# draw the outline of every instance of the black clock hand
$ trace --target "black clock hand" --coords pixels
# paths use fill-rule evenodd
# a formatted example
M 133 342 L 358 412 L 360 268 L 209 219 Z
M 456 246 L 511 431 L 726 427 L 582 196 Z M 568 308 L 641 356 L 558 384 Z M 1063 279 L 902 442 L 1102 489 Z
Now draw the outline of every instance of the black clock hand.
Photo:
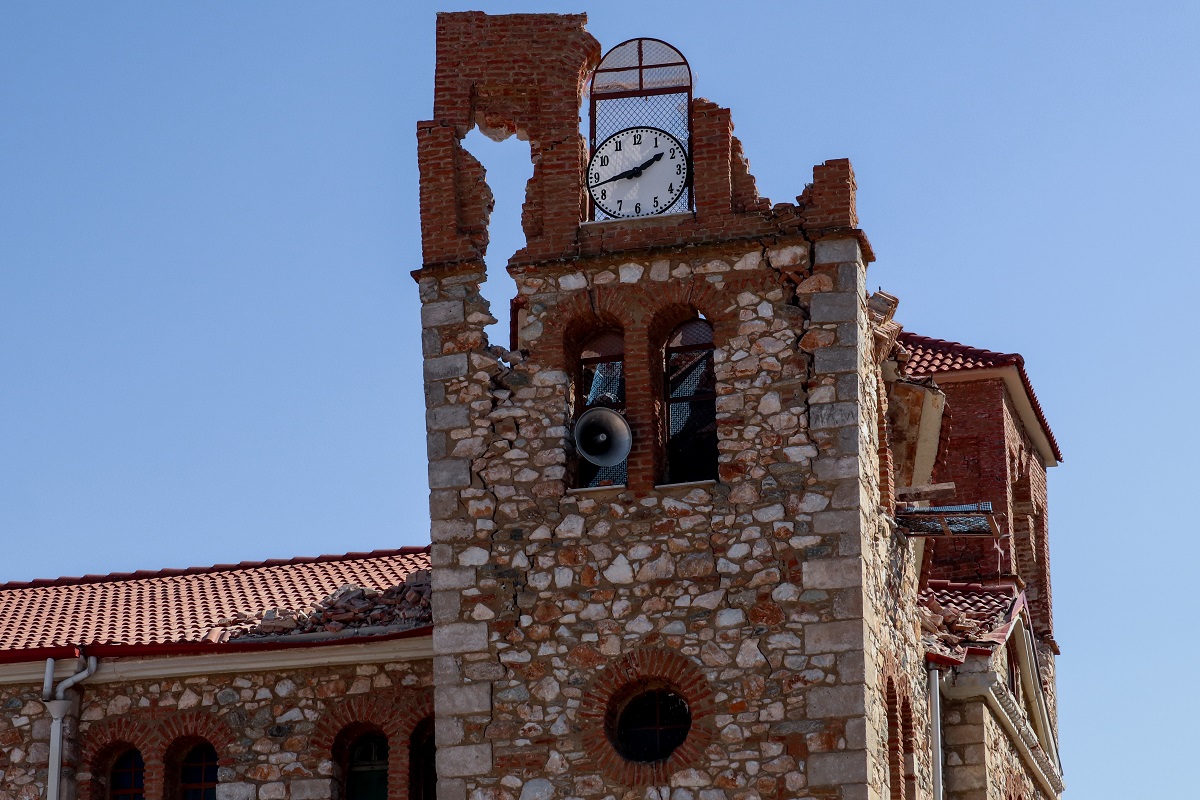
M 651 165 L 663 157 L 663 152 L 659 152 L 639 166 L 625 171 L 598 183 L 591 185 L 591 188 L 596 188 L 602 185 L 625 178 L 631 178 L 640 176 L 643 171 Z

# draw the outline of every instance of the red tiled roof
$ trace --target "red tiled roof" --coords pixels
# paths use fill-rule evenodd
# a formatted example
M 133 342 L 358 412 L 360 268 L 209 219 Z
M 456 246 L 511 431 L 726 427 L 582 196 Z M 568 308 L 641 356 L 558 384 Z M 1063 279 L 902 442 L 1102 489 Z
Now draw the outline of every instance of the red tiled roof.
M 1062 453 L 1046 418 L 1024 365 L 1024 358 L 1019 354 L 1005 354 L 981 349 L 950 341 L 922 336 L 909 332 L 901 332 L 896 340 L 910 355 L 904 369 L 913 378 L 935 377 L 940 374 L 971 370 L 994 369 L 1012 366 L 1016 368 L 1031 405 L 1058 462 L 1063 460 Z
M 191 568 L 0 584 L 0 655 L 28 651 L 99 645 L 122 646 L 190 645 L 216 641 L 217 621 L 238 611 L 254 612 L 271 608 L 301 608 L 317 602 L 348 583 L 381 590 L 402 583 L 409 573 L 430 568 L 429 547 L 412 548 Z

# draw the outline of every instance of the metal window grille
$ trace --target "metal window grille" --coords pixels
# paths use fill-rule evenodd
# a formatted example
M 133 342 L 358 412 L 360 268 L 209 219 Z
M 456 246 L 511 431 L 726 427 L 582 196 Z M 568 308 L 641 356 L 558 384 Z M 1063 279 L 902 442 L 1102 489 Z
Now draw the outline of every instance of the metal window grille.
M 216 800 L 217 773 L 218 768 L 216 751 L 208 742 L 194 746 L 187 754 L 181 762 L 179 792 L 181 800 Z
M 386 737 L 380 734 L 373 733 L 362 736 L 352 744 L 346 783 L 346 800 L 386 800 L 387 796 L 388 743 Z
M 109 790 L 109 797 L 113 800 L 144 800 L 144 759 L 138 750 L 132 748 L 120 755 L 113 764 L 110 771 Z
M 714 345 L 711 325 L 703 319 L 693 319 L 680 325 L 669 338 L 665 353 L 665 399 L 667 407 L 666 441 L 667 483 L 678 483 L 716 478 L 717 473 L 717 432 L 715 402 L 716 388 L 713 358 Z
M 604 331 L 592 337 L 582 349 L 577 380 L 576 417 L 592 407 L 605 407 L 620 412 L 625 410 L 624 342 L 622 334 L 616 331 Z M 627 459 L 613 466 L 602 467 L 579 458 L 576 485 L 583 487 L 593 487 L 623 485 L 627 482 Z
M 692 77 L 688 61 L 676 48 L 658 39 L 638 38 L 623 42 L 610 50 L 593 73 L 590 92 L 590 148 L 594 152 L 598 145 L 612 135 L 629 127 L 645 125 L 659 128 L 675 136 L 690 154 L 691 147 L 691 119 Z M 693 209 L 692 189 L 690 185 L 674 203 L 660 213 L 681 213 Z M 589 220 L 615 219 L 589 202 Z

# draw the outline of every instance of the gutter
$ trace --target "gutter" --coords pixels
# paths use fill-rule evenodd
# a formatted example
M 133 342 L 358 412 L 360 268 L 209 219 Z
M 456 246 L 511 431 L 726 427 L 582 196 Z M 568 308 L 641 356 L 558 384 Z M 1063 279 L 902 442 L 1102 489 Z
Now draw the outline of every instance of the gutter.
M 1014 699 L 995 672 L 990 671 L 986 674 L 957 675 L 952 683 L 948 682 L 942 685 L 942 692 L 948 697 L 955 699 L 983 699 L 1001 724 L 1018 753 L 1042 788 L 1048 795 L 1056 797 L 1062 794 L 1065 788 L 1062 776 L 1042 747 L 1033 729 L 1021 714 Z
M 941 671 L 936 663 L 930 662 L 927 664 L 928 674 L 928 684 L 931 730 L 932 784 L 933 800 L 943 800 L 944 757 L 940 678 Z

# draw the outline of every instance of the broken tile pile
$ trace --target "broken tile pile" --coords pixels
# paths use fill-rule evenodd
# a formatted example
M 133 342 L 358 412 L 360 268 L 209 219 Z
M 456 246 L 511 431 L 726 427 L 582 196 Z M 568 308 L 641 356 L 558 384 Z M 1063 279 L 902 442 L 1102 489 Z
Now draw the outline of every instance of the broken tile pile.
M 1005 622 L 1005 614 L 988 611 L 966 611 L 940 604 L 931 592 L 922 596 L 917 607 L 921 622 L 922 639 L 929 651 L 960 658 L 966 653 L 966 643 L 983 643 L 994 629 Z
M 429 570 L 419 570 L 408 575 L 402 583 L 382 590 L 350 584 L 342 586 L 319 602 L 302 609 L 272 608 L 252 613 L 240 611 L 232 616 L 219 619 L 216 625 L 228 629 L 223 640 L 341 631 L 348 628 L 379 627 L 410 629 L 431 624 L 431 574 Z

